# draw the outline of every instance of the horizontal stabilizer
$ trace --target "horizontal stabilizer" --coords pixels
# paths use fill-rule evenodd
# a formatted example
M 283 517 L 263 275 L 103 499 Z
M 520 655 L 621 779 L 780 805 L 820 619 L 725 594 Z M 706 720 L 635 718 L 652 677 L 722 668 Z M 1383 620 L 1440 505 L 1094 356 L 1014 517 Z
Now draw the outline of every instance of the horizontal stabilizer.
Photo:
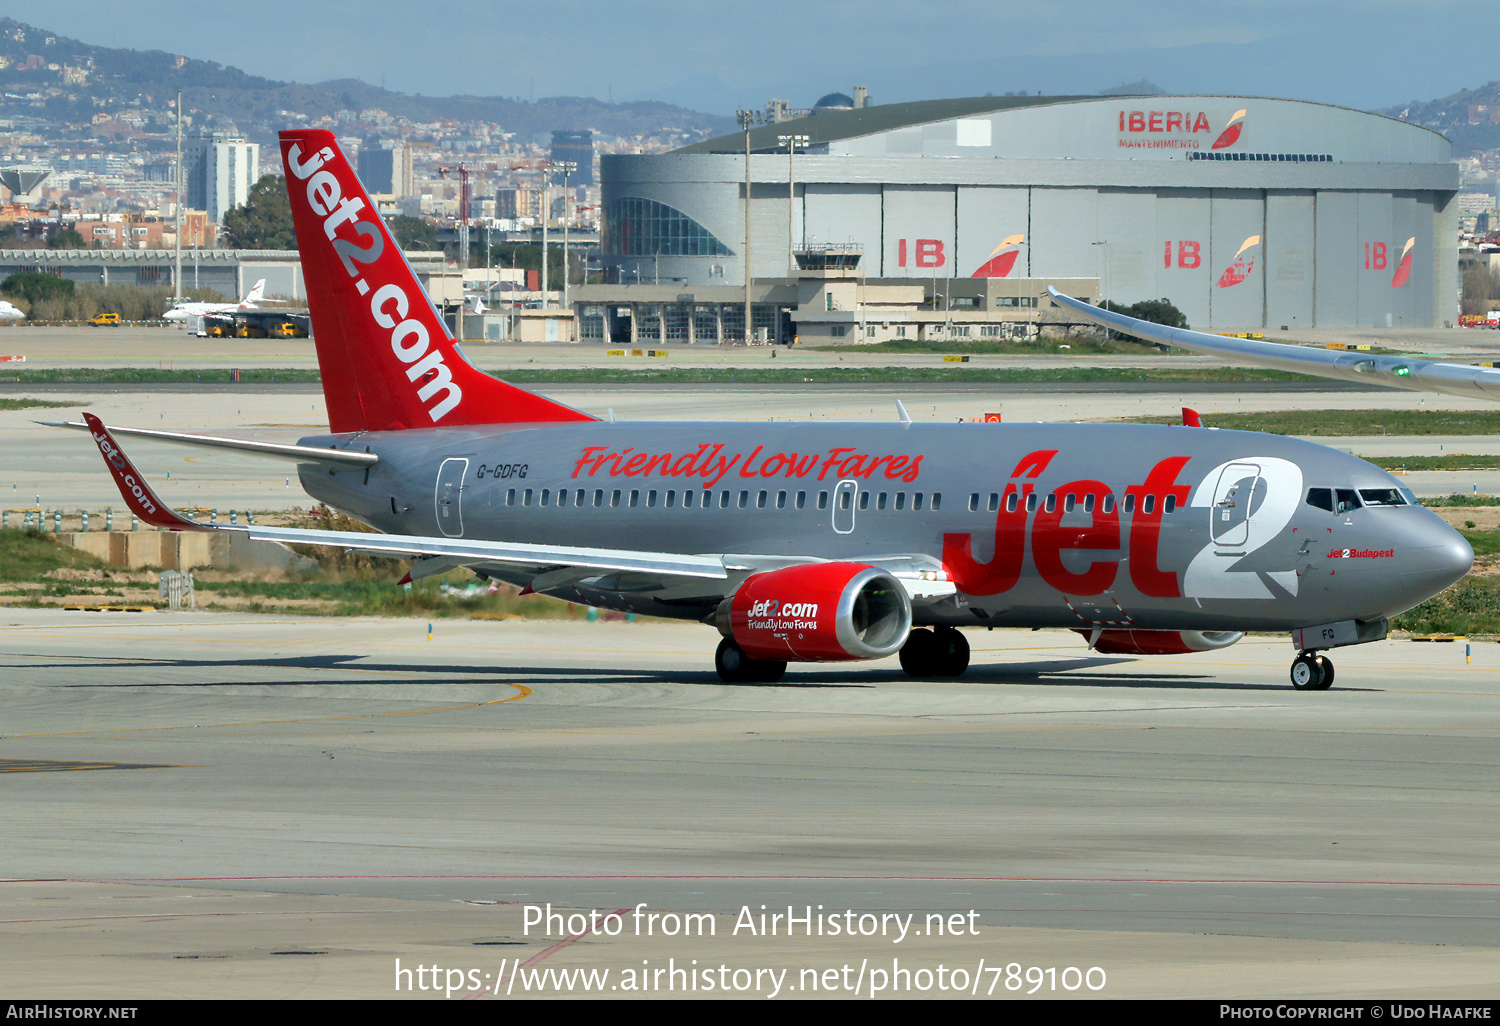
M 351 470 L 372 467 L 380 461 L 377 454 L 361 451 L 351 451 L 287 444 L 252 441 L 215 436 L 170 432 L 151 429 L 110 427 L 109 431 L 114 435 L 145 438 L 177 444 L 231 450 L 272 459 L 327 466 L 331 469 Z M 39 425 L 89 430 L 89 425 L 81 422 L 49 421 L 34 421 Z

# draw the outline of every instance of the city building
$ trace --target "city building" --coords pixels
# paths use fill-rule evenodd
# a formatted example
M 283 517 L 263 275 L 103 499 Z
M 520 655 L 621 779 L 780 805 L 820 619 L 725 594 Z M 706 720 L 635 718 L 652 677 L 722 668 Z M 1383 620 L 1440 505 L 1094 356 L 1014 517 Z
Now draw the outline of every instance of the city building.
M 398 199 L 412 195 L 414 191 L 412 155 L 411 148 L 398 141 L 371 138 L 366 140 L 357 157 L 357 174 L 371 195 L 388 195 Z
M 577 166 L 568 178 L 573 186 L 587 186 L 595 184 L 593 131 L 552 131 L 550 158 L 553 162 L 572 162 Z
M 831 95 L 810 116 L 757 127 L 656 155 L 604 155 L 601 160 L 605 268 L 610 282 L 669 281 L 682 294 L 746 281 L 746 143 L 749 147 L 751 273 L 755 279 L 791 277 L 797 247 L 854 243 L 863 248 L 863 272 L 871 279 L 1098 278 L 1103 298 L 1124 304 L 1165 297 L 1182 310 L 1194 327 L 1433 326 L 1457 323 L 1457 170 L 1446 138 L 1427 128 L 1356 110 L 1301 101 L 1220 96 L 1062 97 L 984 97 L 863 107 Z
M 208 211 L 209 218 L 221 224 L 226 212 L 246 201 L 251 188 L 259 178 L 259 145 L 232 135 L 218 133 L 184 139 L 183 162 L 187 206 Z

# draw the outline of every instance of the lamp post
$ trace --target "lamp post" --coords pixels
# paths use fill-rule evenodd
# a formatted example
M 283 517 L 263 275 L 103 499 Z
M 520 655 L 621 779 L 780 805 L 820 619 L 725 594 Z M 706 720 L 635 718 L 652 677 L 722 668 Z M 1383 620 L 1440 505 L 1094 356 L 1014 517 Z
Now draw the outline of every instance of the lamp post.
M 1101 286 L 1100 307 L 1107 310 L 1107 279 L 1109 252 L 1109 244 L 1107 240 L 1101 240 L 1091 243 L 1091 245 L 1105 247 L 1101 252 L 1103 257 L 1101 271 Z
M 554 163 L 553 167 L 562 170 L 564 177 L 564 211 L 563 224 L 564 234 L 562 260 L 563 280 L 563 286 L 562 309 L 569 309 L 569 275 L 568 271 L 569 249 L 569 205 L 571 198 L 571 192 L 569 182 L 570 175 L 577 167 L 576 162 L 568 161 Z
M 744 265 L 745 271 L 744 334 L 745 342 L 749 342 L 752 336 L 753 317 L 752 312 L 752 285 L 751 176 L 750 161 L 751 143 L 750 132 L 752 126 L 766 120 L 762 112 L 746 110 L 737 110 L 736 117 L 738 123 L 745 133 L 745 232 Z
M 788 158 L 788 242 L 789 272 L 794 278 L 797 271 L 794 253 L 794 213 L 795 199 L 793 173 L 793 155 L 798 144 L 805 146 L 810 140 L 809 136 L 800 134 L 778 135 L 778 141 L 787 147 Z

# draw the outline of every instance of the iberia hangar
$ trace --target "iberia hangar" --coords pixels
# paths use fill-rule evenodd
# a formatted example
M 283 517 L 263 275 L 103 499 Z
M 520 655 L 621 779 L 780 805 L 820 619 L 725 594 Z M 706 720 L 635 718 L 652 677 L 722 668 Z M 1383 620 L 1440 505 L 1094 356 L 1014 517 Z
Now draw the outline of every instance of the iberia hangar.
M 1196 328 L 1433 327 L 1457 323 L 1457 170 L 1447 138 L 1421 126 L 1358 110 L 1303 101 L 1226 96 L 992 97 L 938 100 L 826 111 L 749 131 L 754 278 L 786 278 L 795 246 L 858 243 L 869 278 L 1098 277 L 1105 299 L 1121 303 L 1169 297 Z M 744 283 L 746 134 L 738 132 L 657 155 L 605 155 L 601 164 L 605 225 L 604 258 L 611 280 L 669 280 L 689 286 Z

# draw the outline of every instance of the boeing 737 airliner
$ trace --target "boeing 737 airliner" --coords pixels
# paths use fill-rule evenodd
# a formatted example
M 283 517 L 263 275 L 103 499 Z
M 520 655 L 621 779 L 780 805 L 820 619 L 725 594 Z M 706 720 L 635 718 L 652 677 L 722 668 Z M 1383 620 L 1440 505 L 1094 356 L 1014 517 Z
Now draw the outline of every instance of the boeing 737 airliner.
M 481 576 L 593 606 L 701 621 L 720 632 L 716 668 L 725 681 L 775 681 L 792 661 L 872 660 L 894 655 L 913 676 L 957 676 L 969 663 L 963 627 L 1061 627 L 1074 629 L 1099 653 L 1173 654 L 1223 648 L 1252 630 L 1287 633 L 1296 654 L 1290 678 L 1298 689 L 1321 690 L 1334 681 L 1327 649 L 1385 638 L 1389 618 L 1460 580 L 1473 562 L 1469 544 L 1387 473 L 1351 455 L 1289 437 L 1187 427 L 1060 424 L 950 424 L 610 423 L 485 375 L 465 361 L 329 131 L 283 132 L 281 143 L 330 424 L 328 432 L 284 446 L 106 426 L 89 414 L 86 423 L 129 504 L 145 521 L 174 530 L 238 530 L 260 539 L 341 547 L 412 560 L 408 581 L 463 566 Z M 240 450 L 295 462 L 306 492 L 384 532 L 376 534 L 200 524 L 170 511 L 126 457 L 117 438 L 133 435 Z

